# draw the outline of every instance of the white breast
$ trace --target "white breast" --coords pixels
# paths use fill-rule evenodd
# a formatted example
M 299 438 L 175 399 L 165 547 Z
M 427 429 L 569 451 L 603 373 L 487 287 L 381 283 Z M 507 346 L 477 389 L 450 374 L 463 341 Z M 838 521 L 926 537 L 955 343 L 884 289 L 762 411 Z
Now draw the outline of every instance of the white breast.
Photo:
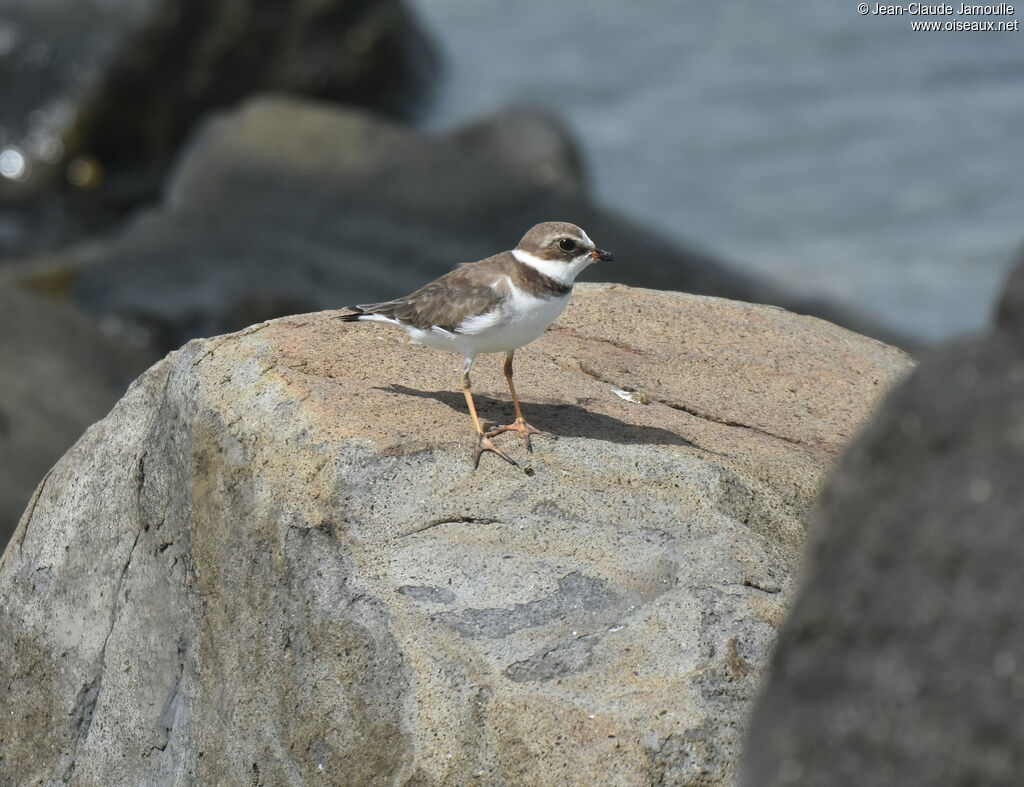
M 508 298 L 503 302 L 498 315 L 485 315 L 465 321 L 459 332 L 477 339 L 477 352 L 495 352 L 515 349 L 531 342 L 540 336 L 558 317 L 564 310 L 569 300 L 569 295 L 549 298 L 540 298 L 524 292 L 510 285 Z

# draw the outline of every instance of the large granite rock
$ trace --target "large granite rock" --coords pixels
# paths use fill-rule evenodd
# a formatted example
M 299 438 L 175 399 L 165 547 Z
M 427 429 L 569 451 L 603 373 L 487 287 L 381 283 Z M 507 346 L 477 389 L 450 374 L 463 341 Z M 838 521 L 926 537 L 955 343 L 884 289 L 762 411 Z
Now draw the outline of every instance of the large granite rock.
M 197 121 L 213 108 L 229 106 L 260 90 L 275 90 L 368 107 L 394 117 L 409 118 L 425 103 L 439 70 L 438 56 L 401 0 L 296 0 L 286 3 L 234 0 L 9 0 L 0 11 L 0 161 L 0 196 L 24 200 L 1 210 L 0 218 L 15 229 L 0 233 L 0 257 L 44 246 L 53 247 L 56 238 L 108 220 L 136 202 L 154 197 L 164 169 Z M 92 187 L 87 198 L 66 203 L 52 194 L 69 184 Z
M 91 428 L 43 480 L 0 564 L 0 684 L 7 688 L 0 726 L 0 781 L 95 783 L 305 783 L 396 784 L 615 783 L 716 784 L 730 781 L 744 722 L 785 605 L 808 511 L 833 458 L 909 363 L 904 353 L 823 322 L 767 307 L 617 286 L 582 286 L 558 325 L 518 355 L 518 387 L 530 421 L 561 436 L 527 454 L 513 435 L 505 442 L 525 472 L 488 455 L 474 472 L 470 421 L 457 388 L 457 358 L 417 346 L 387 326 L 341 323 L 332 312 L 294 316 L 186 346 L 146 372 L 105 419 Z M 484 355 L 475 370 L 477 404 L 485 421 L 504 422 L 512 416 L 498 358 Z
M 996 328 L 989 336 L 944 347 L 928 355 L 913 375 L 893 393 L 874 422 L 844 457 L 824 496 L 810 543 L 804 584 L 779 639 L 778 652 L 752 724 L 742 783 L 751 787 L 778 785 L 1019 785 L 1024 766 L 1024 457 L 1024 269 L 1021 265 L 1011 279 L 999 308 Z
M 163 205 L 132 225 L 114 241 L 68 250 L 69 269 L 78 271 L 73 293 L 79 305 L 97 316 L 112 315 L 150 330 L 163 351 L 174 349 L 192 337 L 219 334 L 271 317 L 393 297 L 413 290 L 462 261 L 477 259 L 514 246 L 527 228 L 539 220 L 570 220 L 584 227 L 624 261 L 614 275 L 624 283 L 776 304 L 826 317 L 866 334 L 889 338 L 885 331 L 827 304 L 807 302 L 687 249 L 594 204 L 588 197 L 579 151 L 560 123 L 538 110 L 513 110 L 443 136 L 429 137 L 362 112 L 292 99 L 264 97 L 208 123 L 190 147 L 170 185 Z
M 12 283 L 0 281 L 0 464 L 0 545 L 5 546 L 38 482 L 87 427 L 105 415 L 125 391 L 128 385 L 153 359 L 149 353 L 106 335 L 73 307 L 26 292 Z

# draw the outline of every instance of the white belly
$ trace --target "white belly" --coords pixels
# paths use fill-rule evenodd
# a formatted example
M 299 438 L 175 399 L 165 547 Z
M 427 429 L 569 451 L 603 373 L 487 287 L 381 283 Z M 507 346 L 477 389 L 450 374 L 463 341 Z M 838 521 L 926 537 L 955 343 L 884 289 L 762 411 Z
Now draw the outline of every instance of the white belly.
M 564 310 L 569 300 L 569 295 L 553 298 L 539 298 L 514 290 L 502 307 L 494 312 L 470 318 L 464 321 L 454 333 L 436 329 L 425 331 L 404 326 L 413 339 L 430 347 L 458 352 L 464 355 L 510 351 L 529 343 L 539 337 L 557 318 Z

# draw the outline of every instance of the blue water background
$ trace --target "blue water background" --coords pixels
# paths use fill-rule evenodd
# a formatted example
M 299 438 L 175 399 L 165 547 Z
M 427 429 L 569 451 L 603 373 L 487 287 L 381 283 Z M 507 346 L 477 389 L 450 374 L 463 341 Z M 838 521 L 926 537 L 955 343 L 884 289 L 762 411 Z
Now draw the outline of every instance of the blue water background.
M 413 0 L 413 7 L 443 48 L 449 68 L 439 101 L 427 124 L 441 130 L 511 103 L 539 103 L 559 112 L 579 138 L 587 157 L 597 199 L 665 233 L 712 252 L 741 267 L 767 275 L 795 291 L 828 295 L 920 339 L 934 340 L 982 328 L 1024 234 L 1024 32 L 911 32 L 911 22 L 927 17 L 860 15 L 850 0 L 815 2 L 620 0 Z M 587 228 L 598 241 L 601 228 Z

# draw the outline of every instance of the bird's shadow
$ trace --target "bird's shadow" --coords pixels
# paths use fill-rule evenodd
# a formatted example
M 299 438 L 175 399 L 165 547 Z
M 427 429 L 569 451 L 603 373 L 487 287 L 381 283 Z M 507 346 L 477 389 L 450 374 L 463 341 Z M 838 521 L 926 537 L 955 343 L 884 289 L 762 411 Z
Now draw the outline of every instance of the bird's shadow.
M 527 422 L 540 429 L 562 437 L 581 437 L 623 444 L 683 445 L 709 453 L 713 453 L 671 431 L 657 427 L 634 425 L 604 414 L 594 413 L 577 404 L 552 404 L 523 402 L 522 405 Z M 390 393 L 432 399 L 468 416 L 465 399 L 461 392 L 447 391 L 424 391 L 395 384 L 375 389 Z M 496 420 L 503 424 L 510 423 L 515 419 L 511 401 L 497 399 L 474 392 L 473 396 L 481 421 Z

